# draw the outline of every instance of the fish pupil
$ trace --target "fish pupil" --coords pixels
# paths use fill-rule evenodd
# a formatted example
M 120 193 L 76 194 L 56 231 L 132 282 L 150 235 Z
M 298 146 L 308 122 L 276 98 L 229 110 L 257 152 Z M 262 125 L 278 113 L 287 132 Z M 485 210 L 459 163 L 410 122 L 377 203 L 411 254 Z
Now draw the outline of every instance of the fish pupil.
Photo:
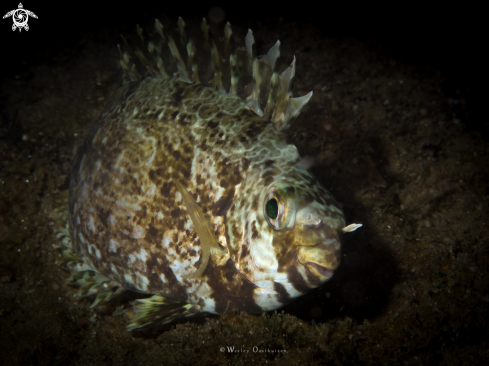
M 274 198 L 273 198 L 269 200 L 266 205 L 266 211 L 269 218 L 274 220 L 277 218 L 278 214 L 278 204 L 276 199 Z

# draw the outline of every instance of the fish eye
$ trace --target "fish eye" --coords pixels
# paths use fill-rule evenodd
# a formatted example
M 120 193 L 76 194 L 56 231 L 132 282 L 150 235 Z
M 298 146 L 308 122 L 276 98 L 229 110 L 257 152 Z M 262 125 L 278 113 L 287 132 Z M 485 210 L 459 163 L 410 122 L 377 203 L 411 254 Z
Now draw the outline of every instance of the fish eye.
M 269 226 L 275 230 L 281 230 L 292 227 L 295 222 L 295 190 L 293 187 L 286 185 L 281 185 L 277 187 L 270 187 L 265 198 L 264 212 L 264 216 Z
M 276 199 L 274 198 L 273 198 L 269 200 L 268 201 L 266 205 L 266 212 L 269 218 L 273 220 L 274 220 L 277 218 L 278 214 L 278 204 Z

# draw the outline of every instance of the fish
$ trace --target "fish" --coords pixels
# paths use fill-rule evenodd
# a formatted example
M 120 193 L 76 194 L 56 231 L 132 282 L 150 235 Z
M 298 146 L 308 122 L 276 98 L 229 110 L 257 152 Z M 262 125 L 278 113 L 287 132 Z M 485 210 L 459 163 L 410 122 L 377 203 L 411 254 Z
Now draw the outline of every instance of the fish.
M 243 45 L 237 46 L 230 23 L 224 26 L 224 34 L 214 36 L 204 18 L 198 31 L 188 32 L 184 21 L 179 17 L 176 28 L 164 25 L 156 18 L 153 32 L 147 35 L 138 25 L 134 39 L 122 36 L 123 44 L 119 48 L 123 82 L 90 130 L 75 156 L 70 175 L 69 192 L 57 210 L 60 214 L 56 248 L 61 250 L 61 261 L 71 272 L 68 282 L 79 285 L 77 296 L 95 296 L 91 308 L 108 301 L 128 289 L 149 296 L 136 302 L 127 331 L 138 330 L 179 320 L 201 313 L 219 314 L 228 311 L 245 311 L 253 315 L 277 309 L 331 279 L 340 262 L 345 217 L 336 200 L 300 162 L 301 157 L 296 147 L 288 142 L 286 133 L 312 96 L 312 91 L 301 97 L 292 97 L 291 82 L 295 75 L 295 55 L 289 67 L 280 74 L 276 69 L 280 51 L 280 40 L 265 55 L 257 57 L 253 32 L 249 29 Z M 350 224 L 344 232 L 353 230 Z

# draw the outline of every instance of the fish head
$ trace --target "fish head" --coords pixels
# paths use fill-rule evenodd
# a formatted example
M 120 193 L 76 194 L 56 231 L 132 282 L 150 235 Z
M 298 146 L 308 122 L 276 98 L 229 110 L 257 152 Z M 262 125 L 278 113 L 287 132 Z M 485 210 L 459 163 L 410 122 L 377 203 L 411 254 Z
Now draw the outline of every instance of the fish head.
M 254 270 L 254 278 L 265 279 L 263 273 L 267 274 L 266 279 L 282 284 L 287 283 L 292 284 L 302 293 L 319 286 L 330 279 L 340 263 L 342 229 L 345 225 L 344 215 L 329 192 L 316 183 L 312 187 L 308 184 L 284 181 L 276 181 L 266 188 L 259 199 L 259 211 L 257 219 L 261 221 L 260 232 L 256 233 L 251 252 L 251 266 Z

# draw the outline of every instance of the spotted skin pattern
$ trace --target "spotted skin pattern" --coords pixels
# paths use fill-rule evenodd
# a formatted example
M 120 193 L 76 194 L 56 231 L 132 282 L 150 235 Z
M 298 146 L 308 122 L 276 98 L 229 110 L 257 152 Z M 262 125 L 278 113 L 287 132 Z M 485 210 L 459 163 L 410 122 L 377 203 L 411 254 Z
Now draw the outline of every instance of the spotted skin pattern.
M 221 94 L 206 86 L 185 83 L 174 77 L 167 79 L 147 77 L 124 85 L 117 92 L 88 135 L 76 156 L 71 175 L 68 222 L 73 250 L 90 268 L 116 282 L 123 288 L 197 305 L 200 311 L 218 313 L 228 310 L 244 310 L 252 314 L 275 309 L 327 281 L 339 264 L 341 228 L 345 226 L 344 216 L 330 193 L 323 188 L 312 175 L 297 164 L 300 158 L 296 147 L 287 143 L 285 134 L 277 130 L 273 124 L 255 114 L 239 98 Z M 212 257 L 200 279 L 184 279 L 198 268 L 202 251 L 200 241 L 175 182 L 176 178 L 182 183 L 201 208 L 226 254 L 223 258 Z M 287 213 L 292 219 L 292 226 L 281 230 L 274 229 L 267 221 L 265 207 L 268 192 L 278 185 L 284 186 L 295 209 Z

